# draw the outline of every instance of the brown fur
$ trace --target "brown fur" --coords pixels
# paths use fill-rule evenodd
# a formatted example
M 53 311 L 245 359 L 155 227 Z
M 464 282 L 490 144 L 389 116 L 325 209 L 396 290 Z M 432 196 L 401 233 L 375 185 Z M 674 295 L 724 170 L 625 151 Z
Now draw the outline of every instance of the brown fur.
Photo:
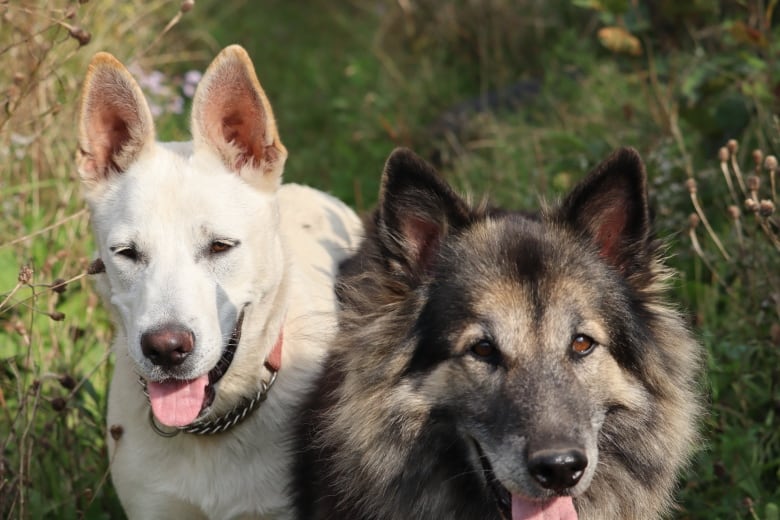
M 655 519 L 669 511 L 677 476 L 694 449 L 700 406 L 697 386 L 701 349 L 666 296 L 668 274 L 651 231 L 644 168 L 634 150 L 621 150 L 596 168 L 558 207 L 547 208 L 535 218 L 499 210 L 469 207 L 423 162 L 404 150 L 393 153 L 384 172 L 380 202 L 360 252 L 343 267 L 338 291 L 341 301 L 340 332 L 319 385 L 306 404 L 295 483 L 299 518 L 380 519 L 423 518 L 500 519 L 500 511 L 479 454 L 483 454 L 504 489 L 540 503 L 558 496 L 572 496 L 580 519 Z M 528 452 L 555 442 L 571 443 L 587 454 L 588 466 L 581 481 L 567 489 L 551 490 L 539 485 L 528 468 Z M 596 346 L 582 357 L 572 350 L 578 334 L 593 339 Z

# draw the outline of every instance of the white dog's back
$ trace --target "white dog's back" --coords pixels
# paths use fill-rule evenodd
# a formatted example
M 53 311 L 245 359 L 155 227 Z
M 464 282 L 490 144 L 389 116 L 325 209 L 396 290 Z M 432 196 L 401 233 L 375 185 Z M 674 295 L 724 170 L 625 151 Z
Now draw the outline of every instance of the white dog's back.
M 280 206 L 282 234 L 293 259 L 304 259 L 305 261 L 296 260 L 311 282 L 320 285 L 331 287 L 340 261 L 345 258 L 345 251 L 356 251 L 358 244 L 358 239 L 362 234 L 362 224 L 353 211 L 336 198 L 306 186 L 295 184 L 283 184 L 277 194 Z M 330 291 L 331 301 L 335 303 L 335 295 Z

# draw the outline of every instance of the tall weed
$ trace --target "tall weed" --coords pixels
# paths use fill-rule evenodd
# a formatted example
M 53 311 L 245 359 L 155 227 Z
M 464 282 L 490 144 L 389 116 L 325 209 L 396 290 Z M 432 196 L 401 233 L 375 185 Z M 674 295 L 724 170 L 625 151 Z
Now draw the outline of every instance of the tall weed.
M 168 1 L 88 2 L 33 0 L 0 2 L 0 173 L 0 403 L 0 518 L 102 518 L 122 515 L 107 480 L 108 462 L 105 447 L 105 399 L 109 372 L 108 351 L 111 326 L 86 275 L 91 252 L 87 213 L 81 199 L 73 160 L 77 145 L 76 116 L 80 87 L 89 60 L 96 50 L 108 50 L 143 70 L 195 57 L 163 42 L 193 3 Z

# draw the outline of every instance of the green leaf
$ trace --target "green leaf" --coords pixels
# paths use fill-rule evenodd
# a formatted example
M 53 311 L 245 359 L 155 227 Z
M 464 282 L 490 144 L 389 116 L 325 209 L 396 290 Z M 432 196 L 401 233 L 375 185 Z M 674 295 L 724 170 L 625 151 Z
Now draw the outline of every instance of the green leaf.
M 780 508 L 777 504 L 773 503 L 768 503 L 765 508 L 764 515 L 764 520 L 780 520 Z
M 8 292 L 16 285 L 20 264 L 12 249 L 0 249 L 0 294 Z

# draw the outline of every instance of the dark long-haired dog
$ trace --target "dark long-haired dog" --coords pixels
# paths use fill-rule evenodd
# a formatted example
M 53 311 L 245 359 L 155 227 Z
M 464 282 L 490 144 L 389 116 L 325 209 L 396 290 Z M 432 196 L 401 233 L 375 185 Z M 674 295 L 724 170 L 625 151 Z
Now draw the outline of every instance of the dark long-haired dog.
M 700 408 L 697 390 L 701 350 L 665 296 L 667 275 L 652 233 L 644 167 L 635 150 L 621 149 L 597 167 L 557 205 L 529 215 L 468 205 L 424 162 L 405 149 L 394 152 L 386 164 L 379 204 L 361 250 L 344 266 L 338 288 L 341 301 L 340 331 L 325 369 L 303 412 L 295 484 L 299 519 L 646 519 L 659 517 L 670 508 L 677 475 L 693 451 Z

